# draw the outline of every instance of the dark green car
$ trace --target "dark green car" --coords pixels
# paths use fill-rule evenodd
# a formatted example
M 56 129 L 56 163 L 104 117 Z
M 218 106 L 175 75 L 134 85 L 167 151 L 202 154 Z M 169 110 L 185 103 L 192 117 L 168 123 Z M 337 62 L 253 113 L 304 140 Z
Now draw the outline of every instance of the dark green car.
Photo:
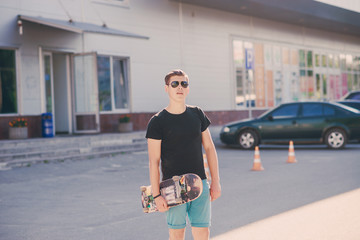
M 296 143 L 323 143 L 327 144 L 329 148 L 337 149 L 344 148 L 348 140 L 360 140 L 360 111 L 337 103 L 319 102 L 297 102 L 283 104 L 266 112 L 256 119 L 234 122 L 224 125 L 221 131 L 220 136 L 222 142 L 228 145 L 238 145 L 244 149 L 252 149 L 261 143 L 289 143 L 290 139 Z

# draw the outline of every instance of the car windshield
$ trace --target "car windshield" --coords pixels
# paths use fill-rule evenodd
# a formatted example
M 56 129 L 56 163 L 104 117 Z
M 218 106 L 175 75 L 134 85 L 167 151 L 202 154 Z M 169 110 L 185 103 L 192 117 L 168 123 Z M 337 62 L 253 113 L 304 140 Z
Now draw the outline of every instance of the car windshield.
M 344 100 L 360 100 L 360 91 L 352 91 L 354 92 L 349 92 L 342 97 L 341 99 Z
M 352 112 L 359 114 L 360 112 L 360 111 L 352 107 L 339 103 L 332 103 L 335 105 L 340 106 L 340 107 Z
M 360 100 L 360 92 L 355 92 L 357 93 L 353 93 L 349 95 L 347 99 L 358 100 Z
M 346 106 L 348 106 L 354 108 L 358 110 L 360 110 L 360 101 L 353 101 L 355 102 L 349 101 L 339 101 L 341 102 L 336 102 L 342 104 Z

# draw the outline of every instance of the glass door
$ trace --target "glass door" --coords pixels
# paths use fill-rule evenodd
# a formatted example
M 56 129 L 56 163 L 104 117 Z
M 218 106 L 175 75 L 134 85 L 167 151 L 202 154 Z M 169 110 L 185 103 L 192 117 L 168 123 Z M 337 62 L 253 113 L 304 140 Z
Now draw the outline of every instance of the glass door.
M 45 90 L 45 108 L 47 113 L 53 113 L 53 80 L 52 61 L 52 57 L 51 53 L 47 52 L 44 52 L 43 58 L 44 66 L 44 70 Z
M 98 84 L 97 69 L 97 57 L 96 53 L 85 53 L 81 54 L 77 54 L 73 55 L 72 61 L 73 65 L 73 107 L 74 115 L 73 113 L 74 129 L 74 133 L 94 133 L 99 132 L 100 128 L 99 119 Z
M 47 114 L 51 114 L 51 124 L 52 128 L 50 128 L 46 135 L 53 136 L 55 135 L 55 124 L 54 118 L 55 120 L 54 111 L 54 87 L 53 66 L 53 57 L 51 52 L 44 52 L 43 55 L 43 77 L 44 81 L 45 99 L 45 113 Z M 50 129 L 52 129 L 52 133 L 51 131 Z

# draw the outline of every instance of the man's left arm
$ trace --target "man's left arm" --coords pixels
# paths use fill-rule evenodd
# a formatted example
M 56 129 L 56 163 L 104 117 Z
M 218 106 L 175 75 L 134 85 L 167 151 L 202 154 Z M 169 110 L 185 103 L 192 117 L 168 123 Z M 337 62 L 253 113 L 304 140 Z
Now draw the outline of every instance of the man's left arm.
M 221 196 L 221 189 L 219 172 L 218 161 L 217 153 L 209 130 L 208 127 L 206 130 L 202 132 L 202 142 L 204 149 L 205 150 L 208 163 L 211 176 L 211 184 L 210 188 L 211 200 L 212 202 Z

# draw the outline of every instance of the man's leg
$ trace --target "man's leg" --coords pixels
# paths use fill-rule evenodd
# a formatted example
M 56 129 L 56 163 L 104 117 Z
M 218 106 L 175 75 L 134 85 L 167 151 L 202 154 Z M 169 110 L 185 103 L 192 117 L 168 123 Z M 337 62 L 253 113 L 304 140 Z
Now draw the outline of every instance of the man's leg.
M 194 240 L 208 240 L 209 238 L 210 232 L 209 228 L 201 227 L 192 227 L 192 233 Z
M 184 240 L 185 238 L 185 228 L 181 229 L 169 229 L 169 239 L 172 240 Z
M 169 209 L 166 213 L 167 222 L 169 230 L 169 234 L 170 240 L 184 240 L 185 234 L 186 221 L 187 211 L 187 204 L 183 204 Z
M 209 228 L 211 224 L 211 208 L 210 197 L 209 186 L 206 180 L 203 180 L 203 192 L 201 196 L 197 199 L 190 203 L 190 207 L 188 212 L 189 220 L 191 224 L 192 228 L 192 232 L 194 240 L 198 240 L 209 239 Z

